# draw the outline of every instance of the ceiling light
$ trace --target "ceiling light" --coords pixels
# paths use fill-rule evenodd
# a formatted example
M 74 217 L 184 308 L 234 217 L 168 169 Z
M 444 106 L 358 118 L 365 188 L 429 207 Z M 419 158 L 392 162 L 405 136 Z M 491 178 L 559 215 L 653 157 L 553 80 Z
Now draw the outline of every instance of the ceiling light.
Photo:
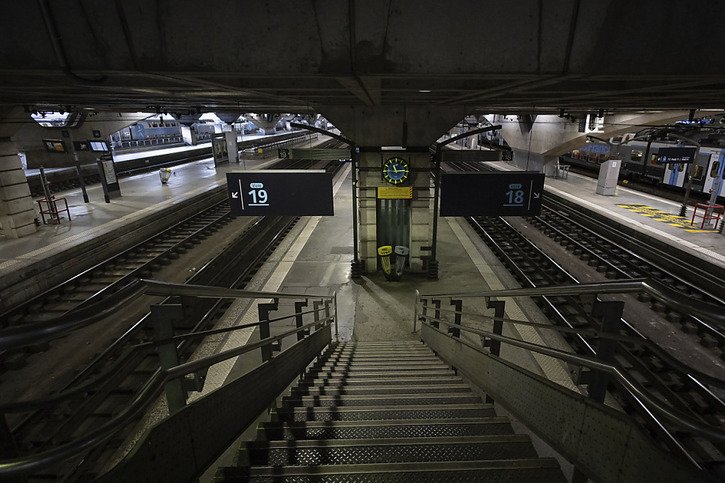
M 418 92 L 421 93 L 430 93 L 433 91 L 426 89 L 419 89 Z

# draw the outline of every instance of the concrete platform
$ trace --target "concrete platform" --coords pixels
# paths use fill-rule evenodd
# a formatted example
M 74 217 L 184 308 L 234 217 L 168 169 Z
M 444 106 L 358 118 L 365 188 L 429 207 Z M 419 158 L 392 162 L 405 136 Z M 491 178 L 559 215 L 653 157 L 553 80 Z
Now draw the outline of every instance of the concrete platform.
M 157 171 L 120 179 L 121 197 L 112 199 L 110 203 L 105 203 L 101 184 L 86 187 L 91 202 L 84 204 L 80 188 L 55 194 L 56 198 L 65 197 L 70 209 L 71 221 L 64 218 L 57 225 L 42 225 L 35 234 L 18 239 L 0 236 L 0 275 L 16 271 L 38 261 L 55 255 L 86 241 L 90 238 L 97 237 L 137 221 L 215 188 L 226 185 L 226 172 L 239 170 L 243 167 L 235 164 L 214 168 L 213 157 L 172 168 L 173 174 L 166 185 L 162 185 Z M 244 160 L 247 169 L 264 169 L 279 159 L 266 160 Z M 322 136 L 313 145 L 328 139 Z
M 725 235 L 712 230 L 700 230 L 697 221 L 694 227 L 690 225 L 693 208 L 689 206 L 685 217 L 678 217 L 681 204 L 676 202 L 626 188 L 618 185 L 615 196 L 603 196 L 595 193 L 596 179 L 570 172 L 568 179 L 547 178 L 545 182 L 545 190 L 572 201 L 585 208 L 605 216 L 617 223 L 621 223 L 642 233 L 677 247 L 709 263 L 725 268 Z M 520 170 L 505 162 L 488 162 L 487 164 L 499 170 Z

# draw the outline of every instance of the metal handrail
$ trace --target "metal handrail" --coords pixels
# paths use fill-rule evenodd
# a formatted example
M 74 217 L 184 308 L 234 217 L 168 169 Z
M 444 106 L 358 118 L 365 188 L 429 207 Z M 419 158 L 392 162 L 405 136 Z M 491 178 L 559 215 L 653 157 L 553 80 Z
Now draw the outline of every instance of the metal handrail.
M 693 305 L 691 299 L 670 288 L 651 279 L 632 279 L 634 280 L 589 283 L 587 284 L 508 289 L 487 291 L 433 294 L 421 294 L 420 297 L 438 298 L 445 297 L 457 298 L 472 297 L 508 297 L 531 296 L 546 296 L 616 294 L 646 292 L 654 298 L 685 313 L 695 313 L 725 328 L 725 310 L 720 306 L 705 302 L 698 301 L 697 305 Z
M 97 303 L 75 309 L 48 321 L 14 327 L 0 331 L 0 351 L 17 349 L 47 341 L 63 336 L 78 329 L 91 325 L 113 314 L 120 305 L 143 295 L 183 295 L 207 298 L 317 298 L 325 300 L 333 300 L 333 296 L 319 296 L 311 297 L 307 294 L 247 291 L 220 287 L 212 287 L 171 283 L 145 279 L 137 279 Z
M 97 384 L 102 382 L 122 364 L 124 358 L 130 356 L 139 351 L 150 351 L 162 344 L 206 337 L 210 335 L 217 335 L 259 326 L 265 323 L 272 323 L 293 318 L 299 315 L 305 315 L 323 312 L 326 308 L 323 306 L 318 308 L 300 312 L 287 316 L 272 318 L 268 320 L 260 321 L 218 329 L 213 329 L 196 332 L 192 332 L 171 337 L 167 339 L 160 339 L 136 344 L 132 346 L 113 364 L 109 370 L 94 377 L 89 381 L 44 398 L 6 403 L 0 402 L 0 413 L 18 413 L 37 409 L 61 402 L 78 394 L 92 389 Z M 315 299 L 319 297 L 309 297 Z M 331 316 L 332 319 L 337 319 Z
M 725 441 L 725 431 L 710 425 L 703 424 L 681 412 L 663 405 L 646 390 L 615 366 L 587 357 L 497 334 L 496 333 L 456 324 L 420 313 L 419 317 L 441 323 L 451 328 L 471 333 L 504 343 L 586 367 L 608 373 L 616 378 L 628 391 L 648 404 L 652 410 L 670 422 L 680 427 L 702 436 L 707 436 L 718 441 Z M 484 353 L 481 348 L 462 339 L 459 339 L 461 343 L 479 352 Z M 432 329 L 442 333 L 444 332 L 427 323 Z
M 47 451 L 19 458 L 4 460 L 0 460 L 0 476 L 11 476 L 39 471 L 52 465 L 82 454 L 86 450 L 97 446 L 106 441 L 132 421 L 135 416 L 149 406 L 161 393 L 165 384 L 171 380 L 199 370 L 204 369 L 223 361 L 265 346 L 315 326 L 325 326 L 332 323 L 334 316 L 330 316 L 287 331 L 281 334 L 197 360 L 181 364 L 167 371 L 159 369 L 129 405 L 117 415 L 83 438 L 69 442 Z
M 646 338 L 636 337 L 601 331 L 595 328 L 581 328 L 539 323 L 527 321 L 461 311 L 436 306 L 435 311 L 482 319 L 511 324 L 523 325 L 539 329 L 583 336 L 593 339 L 606 339 L 636 345 L 645 348 L 654 354 L 668 362 L 681 371 L 689 373 L 715 387 L 725 388 L 725 381 L 690 366 L 669 354 L 658 345 Z M 429 320 L 440 321 L 436 317 Z
M 0 460 L 0 476 L 11 476 L 39 471 L 52 465 L 82 454 L 84 452 L 105 442 L 132 421 L 135 416 L 148 407 L 161 393 L 166 383 L 174 379 L 208 368 L 217 363 L 272 344 L 285 338 L 312 328 L 323 328 L 333 323 L 337 326 L 337 308 L 335 303 L 334 312 L 330 315 L 253 343 L 244 345 L 193 361 L 180 364 L 166 370 L 159 368 L 125 409 L 95 430 L 84 437 L 43 452 L 32 455 L 6 460 Z M 143 293 L 161 295 L 183 295 L 204 298 L 272 298 L 321 299 L 336 302 L 336 292 L 331 295 L 294 294 L 286 293 L 247 291 L 235 289 L 169 283 L 150 280 L 139 280 Z M 275 320 L 290 319 L 297 314 L 292 315 Z M 317 311 L 326 309 L 322 306 Z

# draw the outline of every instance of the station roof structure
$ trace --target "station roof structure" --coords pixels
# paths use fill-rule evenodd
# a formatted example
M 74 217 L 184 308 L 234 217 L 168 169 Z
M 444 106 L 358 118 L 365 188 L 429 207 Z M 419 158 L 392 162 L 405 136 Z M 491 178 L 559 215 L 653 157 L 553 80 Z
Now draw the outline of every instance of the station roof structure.
M 305 112 L 319 111 L 319 106 L 359 105 L 363 106 L 396 105 L 464 106 L 470 111 L 501 112 L 554 112 L 560 109 L 612 109 L 616 110 L 722 108 L 725 104 L 725 52 L 716 41 L 725 13 L 725 3 L 648 0 L 447 1 L 421 0 L 280 1 L 245 2 L 222 0 L 207 4 L 189 0 L 164 1 L 82 2 L 73 0 L 6 2 L 0 22 L 3 38 L 0 49 L 0 105 L 56 104 L 114 110 L 161 109 L 165 111 L 222 110 Z

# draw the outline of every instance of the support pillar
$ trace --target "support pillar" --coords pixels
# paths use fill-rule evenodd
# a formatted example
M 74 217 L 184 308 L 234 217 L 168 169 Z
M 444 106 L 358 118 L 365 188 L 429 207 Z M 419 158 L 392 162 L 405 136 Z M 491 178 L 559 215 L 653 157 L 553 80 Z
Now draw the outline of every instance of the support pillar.
M 35 205 L 31 196 L 27 181 L 17 149 L 16 144 L 7 138 L 0 138 L 0 230 L 6 235 L 15 238 L 19 238 L 37 232 L 37 227 L 35 223 L 36 214 Z

